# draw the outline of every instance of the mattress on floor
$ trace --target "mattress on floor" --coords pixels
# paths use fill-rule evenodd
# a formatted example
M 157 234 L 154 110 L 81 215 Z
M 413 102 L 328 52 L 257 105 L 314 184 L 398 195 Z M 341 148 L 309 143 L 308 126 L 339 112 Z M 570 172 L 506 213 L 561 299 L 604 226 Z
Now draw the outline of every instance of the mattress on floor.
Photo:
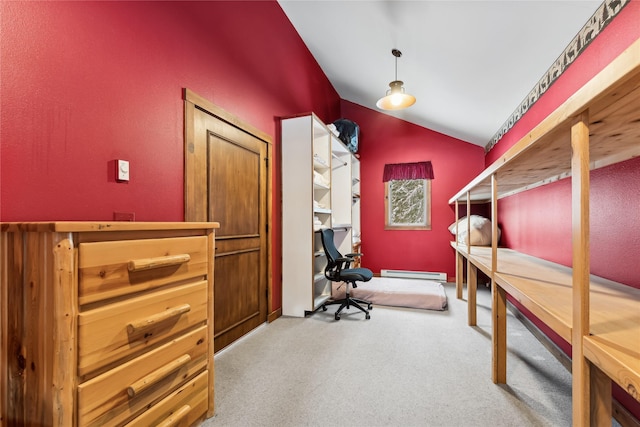
M 418 279 L 375 277 L 368 282 L 357 283 L 357 288 L 351 290 L 351 297 L 369 301 L 374 304 L 391 306 L 415 308 L 445 311 L 447 307 L 447 297 L 443 286 L 440 282 Z M 346 283 L 334 283 L 332 285 L 332 299 L 344 299 Z

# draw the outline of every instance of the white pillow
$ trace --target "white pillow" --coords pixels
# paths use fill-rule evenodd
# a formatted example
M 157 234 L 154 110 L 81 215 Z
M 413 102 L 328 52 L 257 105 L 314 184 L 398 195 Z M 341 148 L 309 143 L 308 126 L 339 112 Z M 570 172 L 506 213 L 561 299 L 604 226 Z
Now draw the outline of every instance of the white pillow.
M 487 246 L 491 245 L 492 237 L 492 225 L 490 220 L 478 215 L 470 215 L 470 227 L 471 235 L 470 244 L 477 246 Z M 457 221 L 458 230 L 457 239 L 458 243 L 468 245 L 467 226 L 467 217 L 463 217 Z M 455 222 L 448 227 L 451 234 L 456 234 L 456 222 Z M 498 238 L 500 238 L 501 231 L 498 228 Z

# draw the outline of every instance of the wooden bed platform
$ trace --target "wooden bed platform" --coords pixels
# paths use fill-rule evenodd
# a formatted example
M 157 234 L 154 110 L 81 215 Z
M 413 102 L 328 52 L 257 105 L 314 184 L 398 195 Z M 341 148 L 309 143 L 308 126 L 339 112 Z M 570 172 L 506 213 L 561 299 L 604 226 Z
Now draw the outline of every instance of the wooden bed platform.
M 493 354 L 492 371 L 494 383 L 506 383 L 506 294 L 512 296 L 572 346 L 572 366 L 573 426 L 610 426 L 612 413 L 611 380 L 640 402 L 640 289 L 590 275 L 589 256 L 589 171 L 640 156 L 640 40 L 636 40 L 630 47 L 503 155 L 449 200 L 459 217 L 459 203 L 466 203 L 468 213 L 471 203 L 491 203 L 491 218 L 498 218 L 497 200 L 524 191 L 569 177 L 572 182 L 572 227 L 573 269 L 512 250 L 496 247 L 498 221 L 493 221 L 493 247 L 465 246 L 451 243 L 456 252 L 457 296 L 461 299 L 463 264 L 467 265 L 469 324 L 475 325 L 475 297 L 478 269 L 492 279 Z
M 626 390 L 640 389 L 640 290 L 602 278 L 591 276 L 590 285 L 590 336 L 583 337 L 583 346 L 588 347 L 592 357 L 596 359 L 603 357 L 603 352 L 613 354 L 618 361 L 604 361 L 597 365 L 602 368 L 619 365 L 618 369 L 609 369 L 604 372 Z M 572 345 L 572 269 L 567 267 L 504 248 L 498 248 L 498 268 L 494 275 L 495 283 L 541 320 L 566 341 Z M 463 248 L 459 248 L 458 253 L 469 261 L 471 268 L 477 268 L 486 273 L 490 271 L 492 262 L 491 247 L 471 247 L 471 255 Z M 475 305 L 469 304 L 469 323 L 475 325 Z M 476 291 L 477 282 L 472 284 L 468 283 L 468 292 Z

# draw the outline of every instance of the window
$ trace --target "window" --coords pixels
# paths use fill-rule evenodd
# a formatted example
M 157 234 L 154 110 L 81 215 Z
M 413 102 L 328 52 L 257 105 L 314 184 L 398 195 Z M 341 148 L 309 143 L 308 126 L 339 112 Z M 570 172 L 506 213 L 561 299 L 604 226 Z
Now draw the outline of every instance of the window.
M 430 162 L 415 163 L 385 165 L 385 170 L 383 180 L 385 184 L 385 229 L 422 230 L 431 230 L 431 223 L 430 207 L 431 203 L 431 181 L 434 177 Z
M 431 230 L 430 221 L 430 202 L 431 184 L 430 180 L 424 179 L 416 179 L 412 180 L 392 180 L 385 183 L 385 229 L 411 229 L 415 230 L 422 229 Z

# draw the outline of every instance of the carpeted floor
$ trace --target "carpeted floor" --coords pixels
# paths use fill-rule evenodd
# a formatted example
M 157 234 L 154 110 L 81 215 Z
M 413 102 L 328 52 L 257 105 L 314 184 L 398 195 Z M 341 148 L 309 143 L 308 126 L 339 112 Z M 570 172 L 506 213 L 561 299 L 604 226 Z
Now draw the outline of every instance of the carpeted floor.
M 508 317 L 508 385 L 496 385 L 491 382 L 490 290 L 483 288 L 478 291 L 478 327 L 467 327 L 467 302 L 456 299 L 454 285 L 445 285 L 449 303 L 447 312 L 375 306 L 368 321 L 356 309 L 345 312 L 339 322 L 334 321 L 332 309 L 304 318 L 282 317 L 256 330 L 215 356 L 215 392 L 216 416 L 206 421 L 205 426 L 439 426 L 571 426 L 571 376 L 511 313 Z

